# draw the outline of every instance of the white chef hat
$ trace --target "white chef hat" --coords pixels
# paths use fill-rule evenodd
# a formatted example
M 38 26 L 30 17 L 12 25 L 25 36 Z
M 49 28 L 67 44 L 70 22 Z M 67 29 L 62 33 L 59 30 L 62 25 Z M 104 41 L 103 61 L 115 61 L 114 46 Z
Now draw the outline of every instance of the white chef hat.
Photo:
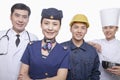
M 102 27 L 107 26 L 118 26 L 120 13 L 120 8 L 107 8 L 109 9 L 104 9 L 100 11 L 101 21 Z

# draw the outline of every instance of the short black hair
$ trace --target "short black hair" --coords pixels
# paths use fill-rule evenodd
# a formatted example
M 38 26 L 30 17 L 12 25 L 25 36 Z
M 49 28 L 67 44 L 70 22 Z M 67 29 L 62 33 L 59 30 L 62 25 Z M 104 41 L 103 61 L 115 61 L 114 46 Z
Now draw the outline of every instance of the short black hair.
M 14 4 L 11 8 L 11 13 L 12 15 L 15 9 L 27 10 L 28 12 L 28 16 L 30 16 L 31 12 L 30 8 L 28 8 L 30 7 L 22 3 L 18 3 Z

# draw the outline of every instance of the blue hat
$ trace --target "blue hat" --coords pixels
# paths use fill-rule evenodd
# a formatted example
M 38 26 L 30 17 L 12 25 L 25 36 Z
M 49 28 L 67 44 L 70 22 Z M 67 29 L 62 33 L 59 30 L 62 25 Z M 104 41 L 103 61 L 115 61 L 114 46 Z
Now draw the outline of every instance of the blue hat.
M 61 20 L 63 16 L 63 15 L 62 11 L 55 8 L 49 8 L 47 9 L 43 9 L 42 11 L 42 15 L 41 13 L 42 18 L 46 18 L 50 19 Z

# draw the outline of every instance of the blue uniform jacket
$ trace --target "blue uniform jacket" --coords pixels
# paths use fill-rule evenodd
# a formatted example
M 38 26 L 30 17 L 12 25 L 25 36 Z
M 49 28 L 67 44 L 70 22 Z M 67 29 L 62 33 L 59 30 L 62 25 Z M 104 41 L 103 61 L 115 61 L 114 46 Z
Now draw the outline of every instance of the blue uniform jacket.
M 22 62 L 23 63 L 29 65 L 29 76 L 33 79 L 42 79 L 44 78 L 56 76 L 57 74 L 58 69 L 63 68 L 64 68 L 68 69 L 69 65 L 69 61 L 68 57 L 69 59 L 68 55 L 69 57 L 69 52 L 66 52 L 68 51 L 64 49 L 61 45 L 57 43 L 56 45 L 49 54 L 46 59 L 44 58 L 42 58 L 41 49 L 41 41 L 36 41 L 31 44 L 28 44 L 28 45 L 23 55 L 21 60 Z
M 70 63 L 70 69 L 68 75 L 67 80 L 97 80 L 101 79 L 99 77 L 100 73 L 98 69 L 99 69 L 99 63 L 100 65 L 99 58 L 95 49 L 96 48 L 94 48 L 88 44 L 84 42 L 83 43 L 80 47 L 76 47 L 73 43 L 71 39 L 70 41 L 69 41 L 62 43 L 63 47 L 69 49 L 71 51 L 70 54 L 70 61 L 69 59 Z

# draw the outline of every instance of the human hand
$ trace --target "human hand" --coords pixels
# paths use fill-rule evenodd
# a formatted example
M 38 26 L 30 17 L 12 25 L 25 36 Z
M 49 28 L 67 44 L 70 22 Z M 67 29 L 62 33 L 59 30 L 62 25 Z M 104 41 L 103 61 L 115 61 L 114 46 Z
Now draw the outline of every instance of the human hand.
M 92 42 L 86 42 L 96 48 L 97 52 L 101 53 L 102 49 L 100 44 Z
M 24 78 L 22 74 L 19 75 L 17 80 L 24 80 Z
M 120 77 L 120 66 L 114 66 L 111 68 L 107 68 L 107 72 L 108 70 L 111 74 L 112 73 L 116 75 L 119 75 Z
M 21 74 L 20 73 L 17 80 L 33 80 L 29 78 L 30 77 L 24 76 Z

